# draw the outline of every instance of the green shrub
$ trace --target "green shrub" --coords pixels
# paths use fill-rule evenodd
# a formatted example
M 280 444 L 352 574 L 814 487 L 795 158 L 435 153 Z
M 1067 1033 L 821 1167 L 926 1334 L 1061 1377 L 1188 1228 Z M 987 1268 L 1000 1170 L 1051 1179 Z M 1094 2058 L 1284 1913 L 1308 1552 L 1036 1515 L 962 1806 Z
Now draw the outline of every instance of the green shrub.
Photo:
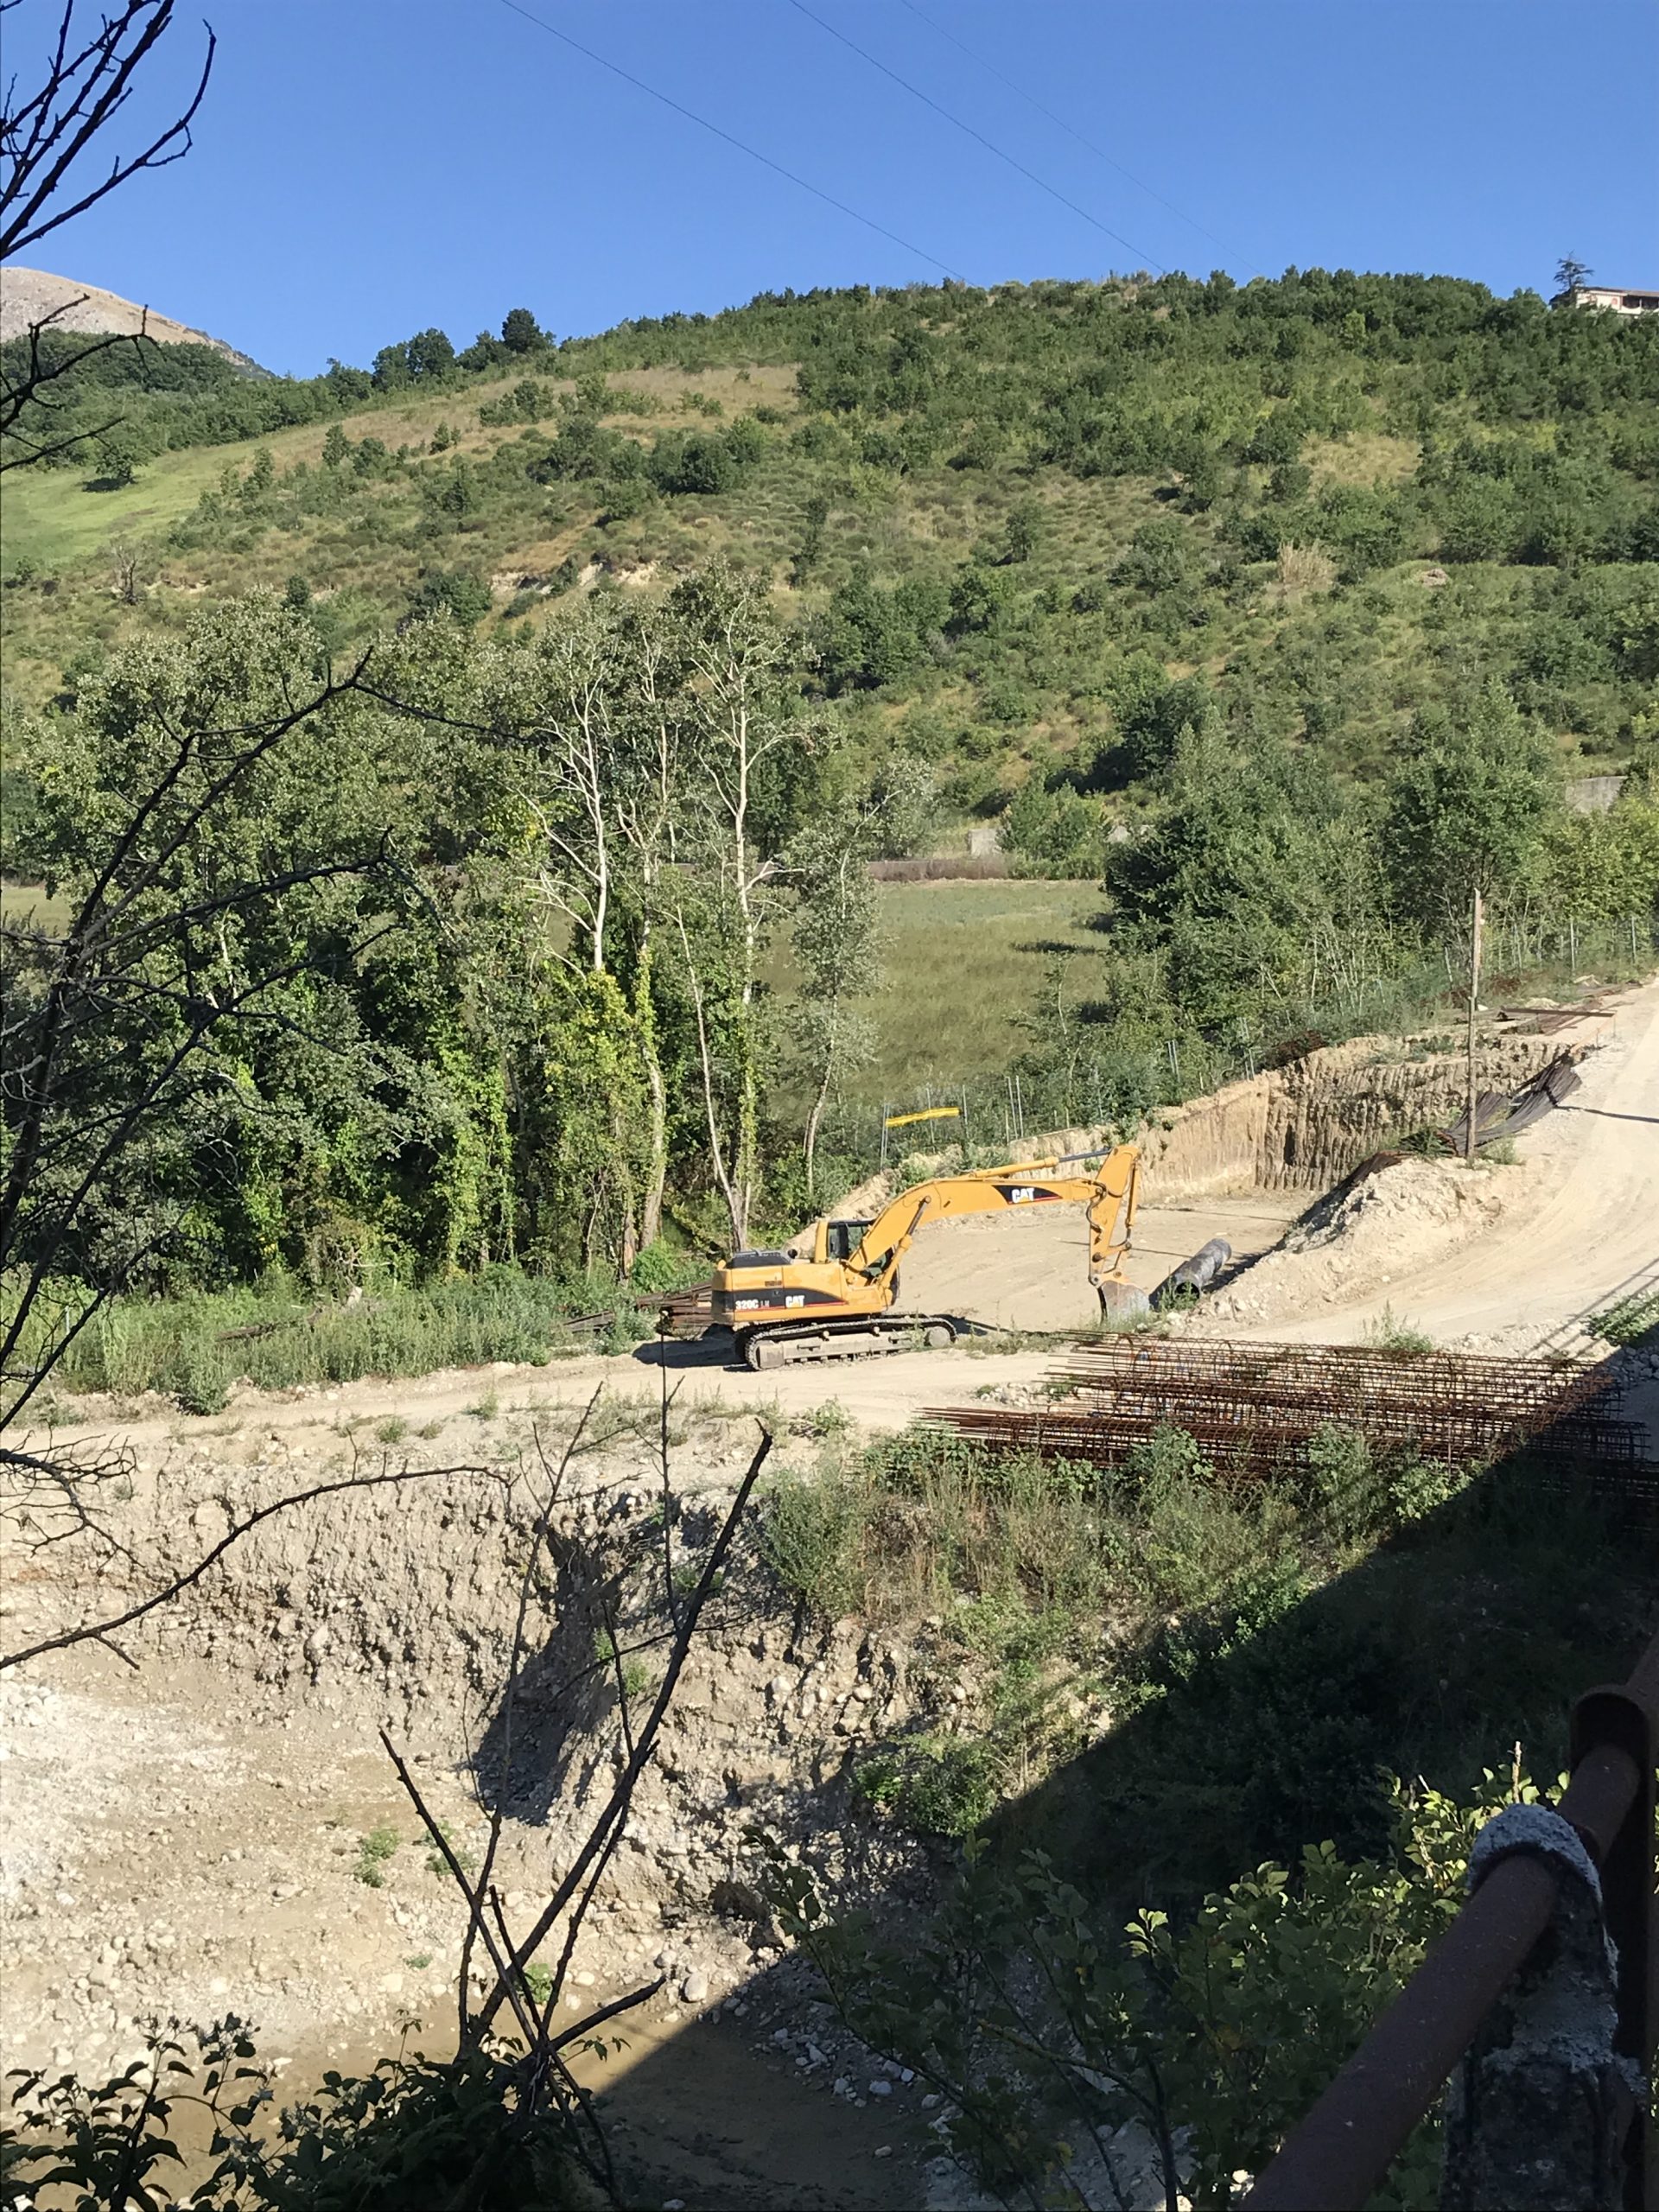
M 1538 1802 L 1533 1784 L 1486 1772 L 1478 1790 L 1457 1796 L 1388 1783 L 1389 1827 L 1375 1858 L 1344 1858 L 1330 1842 L 1309 1846 L 1292 1866 L 1263 1864 L 1177 1921 L 1158 1909 L 1139 1909 L 1126 1927 L 1036 1852 L 1008 1868 L 986 1852 L 971 1854 L 931 1923 L 895 1944 L 858 1917 L 832 1922 L 807 1872 L 772 1854 L 771 1886 L 788 1928 L 823 1974 L 843 2020 L 875 2050 L 913 2068 L 949 2099 L 945 2141 L 1002 2200 L 1041 2202 L 1076 2173 L 1071 2150 L 1083 2095 L 1099 2154 L 1115 2163 L 1114 2131 L 1130 2123 L 1168 2159 L 1160 2186 L 1206 2212 L 1226 2212 L 1240 2171 L 1256 2174 L 1418 1965 L 1461 1902 L 1463 1872 L 1478 1827 L 1509 1798 Z M 1438 2115 L 1416 2131 L 1391 2176 L 1385 2202 L 1431 2200 L 1438 2176 Z M 907 1785 L 900 1767 L 871 1761 L 859 1780 L 871 1801 L 897 1807 Z M 946 1821 L 973 1801 L 973 1782 L 949 1784 L 938 1809 Z M 1114 2170 L 1106 2185 L 1127 2202 L 1128 2176 Z M 1185 2139 L 1179 2152 L 1166 2132 L 1169 2114 L 1179 2113 Z
M 117 2079 L 84 2083 L 73 2075 L 13 2076 L 17 2094 L 7 2114 L 3 2152 L 8 2184 L 34 2202 L 42 2189 L 70 2189 L 78 2205 L 172 2202 L 185 2156 L 208 2161 L 191 2201 L 226 2212 L 585 2212 L 602 2201 L 557 2105 L 542 2100 L 531 2113 L 522 2097 L 521 2053 L 488 2042 L 442 2063 L 413 2051 L 380 2060 L 365 2077 L 327 2070 L 316 2089 L 284 2107 L 244 2023 L 232 2014 L 210 2029 L 152 2028 L 144 2057 Z M 180 2126 L 178 2108 L 188 2102 L 204 2126 Z
M 968 1837 L 988 1818 L 1001 1798 L 1001 1781 L 995 1751 L 988 1743 L 957 1737 L 921 1736 L 889 1746 L 857 1767 L 855 1778 L 856 1791 L 865 1801 L 917 1833 L 955 1838 Z
M 855 1472 L 836 1473 L 828 1470 L 811 1478 L 784 1474 L 776 1478 L 763 1504 L 762 1553 L 780 1580 L 817 1612 L 832 1619 L 859 1611 L 865 1592 L 861 1569 L 865 1529 L 871 1504 L 870 1488 Z
M 1588 1328 L 1609 1343 L 1631 1346 L 1643 1344 L 1659 1335 L 1659 1289 L 1637 1293 L 1591 1319 Z
M 314 1300 L 287 1278 L 274 1275 L 256 1289 L 111 1300 L 77 1337 L 57 1375 L 59 1388 L 131 1395 L 152 1389 L 175 1397 L 189 1412 L 219 1411 L 241 1380 L 264 1389 L 344 1382 L 369 1375 L 416 1375 L 449 1366 L 480 1366 L 499 1360 L 541 1364 L 566 1339 L 565 1321 L 593 1294 L 504 1266 L 422 1287 L 390 1282 L 352 1300 Z

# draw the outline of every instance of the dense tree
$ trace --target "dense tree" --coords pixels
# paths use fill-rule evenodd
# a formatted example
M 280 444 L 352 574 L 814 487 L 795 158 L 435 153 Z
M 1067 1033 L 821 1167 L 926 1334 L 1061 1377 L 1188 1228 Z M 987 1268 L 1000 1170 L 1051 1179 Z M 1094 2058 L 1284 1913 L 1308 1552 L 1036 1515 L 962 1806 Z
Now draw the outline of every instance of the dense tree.
M 1539 858 L 1543 835 L 1559 803 L 1559 770 L 1548 741 L 1521 715 L 1505 691 L 1492 684 L 1470 702 L 1421 715 L 1413 733 L 1409 750 L 1389 784 L 1385 803 L 1383 848 L 1394 894 L 1402 912 L 1430 931 L 1462 925 L 1477 887 L 1488 898 L 1520 887 Z
M 1173 755 L 1162 805 L 1146 838 L 1113 849 L 1107 878 L 1124 918 L 1168 947 L 1173 995 L 1202 1028 L 1247 1014 L 1261 1001 L 1263 985 L 1282 988 L 1294 978 L 1313 941 L 1350 934 L 1368 905 L 1370 860 L 1355 804 L 1317 765 L 1268 745 L 1241 754 L 1214 721 L 1180 731 Z
M 417 615 L 447 612 L 459 623 L 469 629 L 490 612 L 492 602 L 489 586 L 480 576 L 468 570 L 431 568 L 423 572 L 410 607 L 411 613 Z
M 254 1275 L 282 1262 L 317 1280 L 354 1276 L 375 1251 L 417 1253 L 431 1265 L 475 1262 L 511 1239 L 505 1192 L 491 1186 L 457 976 L 443 930 L 430 927 L 442 886 L 416 890 L 406 856 L 430 847 L 430 807 L 443 803 L 409 726 L 344 683 L 317 678 L 315 634 L 297 613 L 258 599 L 200 617 L 187 637 L 128 647 L 83 685 L 73 736 L 41 728 L 27 734 L 23 761 L 37 770 L 37 805 L 6 862 L 46 880 L 76 914 L 66 937 L 13 936 L 14 999 L 5 1096 L 14 1179 L 5 1263 L 81 1286 L 70 1302 L 79 1310 L 128 1283 Z
M 406 355 L 410 377 L 416 381 L 441 378 L 453 371 L 455 362 L 454 350 L 446 334 L 435 327 L 429 327 L 418 333 L 407 342 Z
M 552 343 L 551 334 L 540 327 L 532 312 L 525 307 L 517 307 L 508 311 L 501 327 L 501 343 L 511 353 L 522 354 L 545 349 Z
M 96 466 L 100 478 L 105 485 L 118 489 L 132 484 L 140 464 L 147 457 L 139 442 L 130 431 L 117 427 L 98 440 L 95 449 Z
M 442 330 L 433 326 L 408 339 L 382 348 L 376 355 L 371 378 L 376 390 L 394 391 L 413 383 L 436 380 L 451 373 L 456 366 L 456 357 L 451 342 Z

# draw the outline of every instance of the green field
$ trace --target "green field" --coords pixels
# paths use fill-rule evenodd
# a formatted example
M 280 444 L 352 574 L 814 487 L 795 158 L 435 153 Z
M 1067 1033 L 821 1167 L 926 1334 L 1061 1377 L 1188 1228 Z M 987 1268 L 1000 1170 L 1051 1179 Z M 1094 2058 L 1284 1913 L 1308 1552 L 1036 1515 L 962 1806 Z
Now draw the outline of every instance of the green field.
M 73 911 L 69 901 L 62 897 L 48 898 L 41 886 L 19 885 L 0 882 L 0 921 L 11 927 L 35 926 L 49 932 L 63 929 L 69 922 Z
M 1103 938 L 1088 925 L 1103 903 L 1096 881 L 1032 880 L 882 882 L 876 886 L 883 980 L 861 1008 L 874 1028 L 875 1058 L 848 1074 L 839 1090 L 848 1104 L 874 1109 L 884 1103 L 907 1105 L 931 1087 L 945 1091 L 1002 1071 L 1026 1046 L 1052 1007 L 1055 961 L 1065 961 L 1063 998 L 1068 1009 L 1102 994 L 1110 969 Z M 798 967 L 785 931 L 773 946 L 766 976 L 771 990 L 782 996 L 798 988 Z M 793 1113 L 798 1102 L 785 1092 L 784 1110 Z
M 1068 1000 L 1099 995 L 1109 970 L 1104 940 L 1086 925 L 1102 906 L 1100 888 L 1093 882 L 1014 880 L 882 884 L 879 895 L 889 982 L 872 1007 L 879 1036 L 878 1062 L 860 1076 L 855 1094 L 872 1101 L 905 1098 L 919 1088 L 1001 1069 L 1029 1039 L 1029 1023 L 1042 1018 L 1046 976 L 1065 948 Z

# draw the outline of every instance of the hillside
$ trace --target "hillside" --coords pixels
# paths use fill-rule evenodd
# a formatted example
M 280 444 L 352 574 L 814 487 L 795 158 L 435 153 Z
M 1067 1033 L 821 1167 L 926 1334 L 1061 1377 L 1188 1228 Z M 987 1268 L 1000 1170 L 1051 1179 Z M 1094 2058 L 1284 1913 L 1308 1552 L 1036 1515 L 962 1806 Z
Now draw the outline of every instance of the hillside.
M 868 747 L 895 741 L 938 766 L 957 811 L 993 815 L 1028 778 L 1073 777 L 1096 791 L 1132 783 L 1159 677 L 1207 680 L 1229 715 L 1367 771 L 1452 669 L 1500 676 L 1576 764 L 1618 767 L 1651 738 L 1654 558 L 1659 555 L 1659 324 L 1547 310 L 1529 295 L 1503 302 L 1469 283 L 1308 274 L 1271 284 L 1042 285 L 769 299 L 715 318 L 677 318 L 519 352 L 387 347 L 374 369 L 177 402 L 144 392 L 126 406 L 141 455 L 130 484 L 70 468 L 12 482 L 6 560 L 31 583 L 6 595 L 8 673 L 20 696 L 43 699 L 87 643 L 178 623 L 204 596 L 300 580 L 337 647 L 356 643 L 435 588 L 486 628 L 544 622 L 570 591 L 666 580 L 721 551 L 761 568 L 820 648 L 823 681 Z M 113 601 L 106 548 L 116 538 L 143 550 L 137 598 Z M 228 440 L 246 405 L 313 419 Z M 1067 824 L 1033 805 L 1027 839 L 1063 848 Z
M 24 337 L 31 327 L 47 322 L 59 334 L 115 332 L 125 335 L 144 334 L 160 345 L 198 345 L 207 346 L 241 370 L 252 372 L 257 365 L 225 341 L 102 288 L 48 272 L 11 264 L 0 270 L 0 342 Z
M 224 1065 L 269 1110 L 193 1220 L 229 1279 L 279 1262 L 312 1278 L 378 1255 L 442 1271 L 508 1254 L 553 1269 L 628 1268 L 640 1242 L 708 1247 L 814 1210 L 813 1148 L 849 1184 L 874 1163 L 883 1104 L 963 1106 L 972 1142 L 1143 1116 L 1320 1039 L 1443 1026 L 1464 981 L 1471 887 L 1486 893 L 1488 971 L 1517 996 L 1643 969 L 1658 912 L 1659 324 L 1580 313 L 1453 281 L 1295 272 L 1238 290 L 1222 279 L 787 295 L 556 344 L 522 308 L 460 353 L 434 328 L 315 379 L 245 379 L 202 346 L 152 347 L 137 378 L 105 353 L 64 380 L 86 439 L 72 465 L 14 474 L 5 515 L 10 872 L 22 884 L 86 884 L 133 787 L 206 699 L 217 743 L 376 647 L 377 690 L 304 721 L 191 863 L 354 883 L 255 901 L 272 972 L 317 963 L 290 1017 L 327 1049 L 296 1056 L 260 1028 Z M 867 884 L 864 860 L 954 850 L 991 824 L 1021 885 Z M 1605 816 L 1567 810 L 1566 775 L 1623 775 L 1625 797 Z M 741 765 L 742 818 L 718 800 L 752 709 L 767 751 Z M 639 733 L 650 726 L 674 763 L 642 813 Z M 603 702 L 605 760 L 569 750 L 585 697 Z M 623 855 L 596 893 L 591 823 L 604 818 Z M 347 950 L 397 931 L 408 972 Z M 186 926 L 188 972 L 232 957 Z M 354 856 L 390 838 L 402 873 L 384 878 Z

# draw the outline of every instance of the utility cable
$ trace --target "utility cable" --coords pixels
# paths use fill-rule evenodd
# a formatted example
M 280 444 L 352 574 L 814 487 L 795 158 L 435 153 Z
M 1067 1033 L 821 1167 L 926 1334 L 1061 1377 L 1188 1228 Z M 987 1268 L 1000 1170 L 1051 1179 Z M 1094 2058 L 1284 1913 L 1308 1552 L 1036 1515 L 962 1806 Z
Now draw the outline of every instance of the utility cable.
M 804 0 L 791 0 L 798 10 L 875 69 L 891 79 L 1070 210 L 1137 257 L 1140 264 L 1167 275 L 1163 265 L 1043 179 L 993 142 L 804 5 Z
M 914 0 L 903 0 L 903 4 L 925 24 L 1026 101 L 1041 115 L 1064 130 L 1094 156 L 1226 254 L 1231 251 L 1227 244 L 1131 172 L 970 46 L 929 16 Z M 1267 276 L 1247 255 L 1237 257 L 1254 275 Z
M 958 270 L 843 202 L 591 48 L 521 4 L 519 0 L 499 0 L 501 4 L 589 60 L 822 201 L 957 280 L 963 281 Z

